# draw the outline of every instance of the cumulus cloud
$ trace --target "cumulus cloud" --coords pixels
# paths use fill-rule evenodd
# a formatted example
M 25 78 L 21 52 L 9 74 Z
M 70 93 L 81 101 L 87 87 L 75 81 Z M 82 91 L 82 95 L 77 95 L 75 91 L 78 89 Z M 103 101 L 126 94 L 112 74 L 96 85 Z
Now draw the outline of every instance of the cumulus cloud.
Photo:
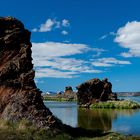
M 41 24 L 39 31 L 42 32 L 44 32 L 51 31 L 53 26 L 54 26 L 55 22 L 55 20 L 48 19 L 44 24 Z
M 47 68 L 38 68 L 36 69 L 36 73 L 35 77 L 38 78 L 48 77 L 59 78 L 72 78 L 77 77 L 76 73 L 77 74 L 76 72 L 65 71 L 65 72 L 58 70 Z
M 116 65 L 126 65 L 131 64 L 131 62 L 122 60 L 119 60 L 115 58 L 111 57 L 107 58 L 101 58 L 94 60 L 93 59 L 92 65 L 93 65 L 97 67 L 110 67 Z
M 60 28 L 65 27 L 65 28 L 70 26 L 70 24 L 69 20 L 63 19 L 62 21 L 54 19 L 47 19 L 46 22 L 41 24 L 39 28 L 36 28 L 32 29 L 32 32 L 48 32 L 53 30 L 54 28 L 54 30 Z M 65 31 L 66 32 L 62 32 L 66 35 L 66 33 L 69 33 Z
M 119 28 L 117 32 L 116 37 L 114 40 L 115 42 L 120 43 L 118 44 L 124 48 L 128 49 L 129 50 L 120 54 L 124 57 L 140 57 L 140 22 L 136 21 L 131 21 L 133 22 L 129 22 L 123 27 Z
M 93 51 L 99 51 L 99 49 L 94 49 L 88 48 L 90 47 L 85 44 L 76 44 L 52 42 L 47 42 L 43 43 L 32 43 L 33 46 L 32 49 L 33 62 L 35 66 L 36 70 L 36 77 L 41 78 L 39 77 L 44 77 L 71 78 L 76 76 L 80 74 L 81 73 L 100 73 L 103 71 L 94 69 L 90 66 L 89 62 L 81 59 L 75 59 L 73 55 L 86 53 L 86 52 L 90 50 Z
M 60 33 L 64 35 L 68 35 L 68 32 L 64 30 Z
M 31 30 L 34 32 L 47 32 L 51 31 L 53 27 L 56 23 L 56 21 L 51 19 L 47 19 L 45 23 L 41 24 L 39 29 L 35 28 Z

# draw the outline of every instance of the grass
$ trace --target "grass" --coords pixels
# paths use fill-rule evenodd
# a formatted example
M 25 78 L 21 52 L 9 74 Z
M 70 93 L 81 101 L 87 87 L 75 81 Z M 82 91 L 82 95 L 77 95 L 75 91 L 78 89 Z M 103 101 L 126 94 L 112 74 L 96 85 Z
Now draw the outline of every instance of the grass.
M 58 133 L 56 134 L 52 132 L 53 130 L 38 129 L 29 122 L 30 121 L 22 120 L 19 122 L 14 123 L 9 121 L 1 120 L 0 121 L 0 140 L 127 140 L 140 140 L 140 137 L 129 136 L 125 136 L 115 133 L 101 133 L 103 132 L 96 130 L 98 131 L 87 130 L 78 128 L 74 128 L 68 127 L 68 128 L 67 132 L 63 133 Z
M 39 129 L 35 127 L 32 123 L 28 121 L 23 119 L 23 120 L 20 121 L 15 123 L 13 122 L 8 121 L 4 120 L 0 120 L 0 140 L 59 140 L 63 139 L 61 140 L 69 139 L 67 140 L 71 139 L 71 136 L 67 135 L 69 134 L 61 133 L 57 133 L 57 134 L 53 131 L 55 130 L 46 130 L 42 128 L 41 130 L 41 128 Z
M 63 102 L 67 101 L 68 102 L 77 101 L 77 100 L 73 98 L 69 98 L 57 97 L 43 97 L 43 100 L 46 101 L 56 101 Z
M 78 138 L 75 140 L 140 140 L 140 137 L 130 136 L 124 136 L 120 134 L 111 132 L 106 135 L 101 137 L 95 137 L 91 138 L 83 137 Z
M 135 109 L 140 108 L 140 104 L 139 104 L 136 102 L 129 100 L 122 100 L 120 101 L 114 101 L 100 102 L 92 104 L 90 106 L 91 110 L 93 108 L 110 108 L 115 109 L 113 108 L 120 109 Z

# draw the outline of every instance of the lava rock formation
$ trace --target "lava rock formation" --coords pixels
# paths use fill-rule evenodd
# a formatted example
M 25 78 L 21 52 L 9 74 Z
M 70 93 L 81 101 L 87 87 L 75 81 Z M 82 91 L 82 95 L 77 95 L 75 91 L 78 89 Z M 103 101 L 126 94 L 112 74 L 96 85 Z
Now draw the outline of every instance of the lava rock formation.
M 38 127 L 49 129 L 50 128 L 61 127 L 62 125 L 61 121 L 54 117 L 48 108 L 44 105 L 40 90 L 36 87 L 34 80 L 35 74 L 35 70 L 34 72 L 33 67 L 31 53 L 31 48 L 32 46 L 30 40 L 30 35 L 31 33 L 26 29 L 25 29 L 23 24 L 18 20 L 14 18 L 8 17 L 2 18 L 1 16 L 0 21 L 0 118 L 12 121 L 18 121 L 22 119 L 26 119 L 30 121 Z
M 65 86 L 64 97 L 65 98 L 67 98 L 69 100 L 77 100 L 77 96 L 75 92 L 73 90 L 71 86 L 67 86 L 66 88 Z
M 108 83 L 108 79 L 106 77 L 105 79 L 101 81 L 101 80 L 97 78 L 93 78 L 95 79 L 92 79 L 83 83 L 80 85 L 76 87 L 78 91 L 77 94 L 78 100 L 78 104 L 80 105 L 84 105 L 89 104 L 100 101 L 115 100 L 117 100 L 117 96 L 116 95 L 112 93 L 112 85 L 109 81 Z

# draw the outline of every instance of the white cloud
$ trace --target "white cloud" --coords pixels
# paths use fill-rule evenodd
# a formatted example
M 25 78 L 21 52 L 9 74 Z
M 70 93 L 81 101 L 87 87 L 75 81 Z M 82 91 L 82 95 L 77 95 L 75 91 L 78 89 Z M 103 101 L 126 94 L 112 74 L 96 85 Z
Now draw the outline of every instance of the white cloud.
M 43 24 L 41 24 L 39 31 L 42 32 L 46 32 L 51 31 L 53 26 L 54 26 L 55 22 L 54 20 L 50 19 L 49 19 Z
M 68 35 L 68 32 L 64 30 L 60 33 L 64 35 Z
M 46 42 L 44 43 L 32 43 L 33 47 L 32 49 L 33 51 L 33 57 L 36 56 L 40 58 L 41 57 L 45 57 L 47 56 L 48 58 L 57 57 L 64 56 L 68 56 L 78 54 L 80 54 L 87 51 L 91 50 L 87 45 L 83 44 L 73 44 L 54 42 Z
M 84 53 L 90 50 L 96 51 L 98 50 L 99 52 L 99 49 L 93 49 L 89 48 L 86 44 L 72 44 L 53 42 L 47 42 L 43 43 L 33 43 L 32 46 L 33 44 L 32 50 L 33 62 L 36 69 L 36 77 L 52 77 L 71 78 L 76 76 L 80 74 L 81 73 L 101 73 L 102 71 L 94 69 L 93 70 L 93 66 L 91 67 L 88 61 L 82 60 L 82 58 L 80 59 L 73 58 L 69 58 L 69 56 L 80 54 Z
M 84 56 L 79 59 L 74 57 L 75 55 L 80 54 L 85 54 L 89 51 L 96 52 L 97 54 L 106 50 L 95 48 L 93 48 L 91 49 L 88 45 L 84 44 L 78 44 L 54 42 L 46 42 L 42 43 L 33 43 L 32 51 L 33 61 L 36 71 L 36 78 L 47 77 L 66 78 L 70 78 L 77 77 L 79 74 L 84 73 L 100 73 L 104 71 L 96 69 L 94 68 L 97 67 L 109 67 L 117 65 L 126 65 L 131 64 L 129 61 L 119 60 L 115 58 L 110 57 L 108 58 L 101 58 L 89 60 L 85 60 Z M 93 57 L 93 55 L 89 56 L 92 57 Z
M 48 68 L 39 68 L 35 70 L 37 71 L 36 72 L 35 77 L 38 78 L 48 77 L 61 78 L 71 78 L 76 77 L 77 72 L 66 72 L 68 71 L 65 72 L 61 71 Z
M 114 40 L 116 42 L 120 44 L 120 47 L 121 45 L 124 49 L 125 48 L 129 50 L 126 52 L 121 53 L 122 56 L 125 57 L 140 57 L 140 22 L 136 21 L 131 21 L 133 22 L 128 22 L 125 26 L 118 29 L 116 37 Z
M 37 67 L 52 67 L 50 68 L 66 71 L 73 71 L 79 73 L 99 73 L 102 71 L 90 69 L 89 66 L 85 65 L 89 62 L 86 61 L 73 58 L 54 58 L 52 59 L 35 59 L 35 61 L 34 62 Z
M 69 20 L 65 19 L 63 19 L 62 22 L 62 26 L 66 27 L 70 26 Z
M 92 65 L 96 66 L 97 67 L 110 67 L 116 65 L 126 65 L 131 64 L 131 62 L 122 60 L 119 60 L 115 58 L 110 57 L 108 58 L 101 58 L 94 60 L 93 59 Z
M 36 28 L 32 29 L 32 32 L 47 32 L 51 31 L 53 27 L 56 23 L 56 21 L 51 19 L 47 19 L 45 23 L 41 24 L 39 29 Z
M 92 49 L 95 50 L 93 51 L 97 53 L 92 55 L 94 57 L 98 57 L 104 52 L 106 52 L 106 50 L 97 48 Z
M 70 24 L 68 20 L 67 19 L 63 19 L 62 21 L 54 19 L 47 19 L 46 22 L 41 24 L 39 28 L 36 28 L 32 29 L 32 32 L 48 32 L 53 30 L 54 29 L 63 28 L 61 27 L 65 28 L 64 27 L 66 28 L 70 26 Z M 66 33 L 69 33 L 65 31 L 65 33 L 62 31 L 66 36 Z

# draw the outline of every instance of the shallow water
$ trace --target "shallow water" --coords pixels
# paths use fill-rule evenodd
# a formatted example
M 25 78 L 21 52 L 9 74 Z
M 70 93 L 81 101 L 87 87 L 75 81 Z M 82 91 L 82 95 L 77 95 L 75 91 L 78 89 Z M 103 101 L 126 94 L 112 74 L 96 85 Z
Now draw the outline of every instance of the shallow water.
M 77 107 L 77 103 L 75 102 L 66 102 L 44 101 L 45 105 L 52 111 L 54 115 L 58 117 L 64 123 L 70 125 L 74 127 L 82 127 L 88 129 L 93 129 L 91 130 L 99 129 L 105 131 L 113 131 L 128 135 L 132 134 L 133 135 L 140 135 L 140 109 L 134 110 L 124 109 L 120 110 L 114 109 L 96 109 L 92 110 L 86 109 L 78 109 Z M 138 102 L 140 102 L 140 97 L 129 97 L 130 100 L 131 99 L 132 99 Z M 128 97 L 125 98 L 129 99 L 128 98 Z

